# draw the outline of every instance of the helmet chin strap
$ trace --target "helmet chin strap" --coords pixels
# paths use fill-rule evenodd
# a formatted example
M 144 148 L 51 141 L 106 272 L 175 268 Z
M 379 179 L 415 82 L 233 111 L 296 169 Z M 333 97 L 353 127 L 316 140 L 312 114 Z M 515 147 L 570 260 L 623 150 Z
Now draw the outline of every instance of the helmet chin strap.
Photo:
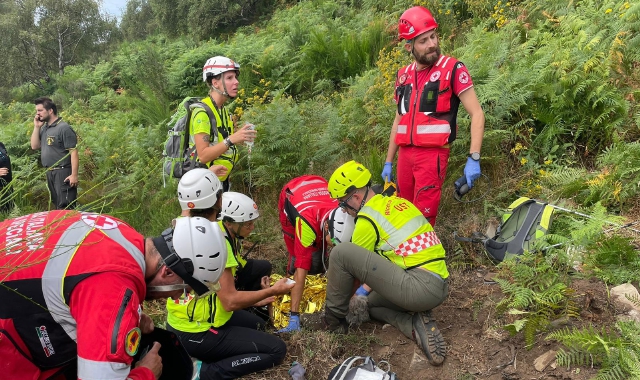
M 220 91 L 219 89 L 212 85 L 210 85 L 210 89 L 215 92 L 223 96 L 228 97 L 229 97 L 228 93 L 226 91 L 226 87 L 223 81 L 223 87 L 224 91 Z
M 365 192 L 362 199 L 359 209 L 356 211 L 358 212 L 363 208 L 366 202 L 370 188 L 369 184 L 368 186 L 367 184 Z
M 224 78 L 224 73 L 221 74 L 221 79 L 223 90 L 224 91 L 220 91 L 219 89 L 212 85 L 210 85 L 210 89 L 219 94 L 228 98 L 232 99 L 236 98 L 230 96 L 227 90 Z

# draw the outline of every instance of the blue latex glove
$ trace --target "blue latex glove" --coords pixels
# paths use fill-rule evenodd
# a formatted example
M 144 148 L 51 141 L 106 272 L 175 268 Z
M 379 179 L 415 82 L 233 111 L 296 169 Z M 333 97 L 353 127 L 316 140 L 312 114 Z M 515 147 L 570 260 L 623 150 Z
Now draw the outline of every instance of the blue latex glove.
M 300 324 L 300 319 L 298 315 L 294 316 L 290 316 L 289 318 L 289 322 L 287 326 L 287 327 L 277 331 L 277 333 L 289 333 L 294 331 L 298 331 L 301 329 Z
M 363 285 L 362 285 L 356 290 L 355 295 L 358 296 L 367 296 L 371 293 L 365 289 Z
M 473 188 L 473 182 L 481 176 L 480 162 L 474 160 L 470 157 L 468 157 L 464 170 L 465 177 L 469 188 Z
M 391 162 L 385 162 L 384 167 L 384 168 L 381 174 L 382 178 L 385 182 L 389 182 L 393 181 L 392 175 L 393 163 Z

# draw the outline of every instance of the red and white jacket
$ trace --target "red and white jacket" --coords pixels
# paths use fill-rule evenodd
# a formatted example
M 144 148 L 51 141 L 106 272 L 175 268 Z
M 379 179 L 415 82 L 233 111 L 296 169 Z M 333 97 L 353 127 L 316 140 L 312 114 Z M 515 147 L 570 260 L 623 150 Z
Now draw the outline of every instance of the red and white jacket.
M 395 143 L 400 146 L 442 147 L 455 140 L 457 129 L 457 114 L 460 102 L 459 95 L 474 85 L 464 64 L 451 57 L 441 55 L 437 63 L 427 69 L 416 71 L 416 62 L 399 70 L 397 74 L 395 94 L 395 99 L 398 107 L 397 111 L 401 118 L 397 128 Z
M 279 201 L 280 221 L 289 253 L 296 258 L 295 263 L 295 268 L 311 269 L 313 253 L 322 250 L 322 240 L 324 236 L 322 229 L 322 223 L 328 216 L 330 211 L 338 207 L 338 202 L 330 197 L 328 190 L 328 183 L 323 177 L 311 175 L 305 175 L 293 179 L 284 186 L 281 192 Z M 311 230 L 315 236 L 309 237 L 304 235 Z M 309 240 L 313 243 L 308 244 Z
M 130 366 L 139 344 L 141 307 L 146 291 L 145 279 L 144 238 L 131 227 L 120 220 L 104 215 L 71 211 L 52 211 L 28 215 L 0 223 L 0 346 L 0 372 L 3 377 L 14 379 L 44 379 L 56 374 L 68 364 L 77 360 L 77 377 L 84 380 L 95 379 L 115 379 L 152 380 L 154 376 L 151 370 L 142 367 L 131 370 Z

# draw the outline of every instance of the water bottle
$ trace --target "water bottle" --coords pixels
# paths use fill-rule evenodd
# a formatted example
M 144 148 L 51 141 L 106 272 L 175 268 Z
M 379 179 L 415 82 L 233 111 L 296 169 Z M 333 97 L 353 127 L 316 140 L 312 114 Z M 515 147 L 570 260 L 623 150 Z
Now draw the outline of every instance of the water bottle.
M 245 141 L 245 146 L 247 147 L 249 155 L 251 153 L 254 142 L 252 141 Z M 247 122 L 244 124 L 249 126 L 248 130 L 255 130 L 255 125 L 252 124 L 248 122 Z

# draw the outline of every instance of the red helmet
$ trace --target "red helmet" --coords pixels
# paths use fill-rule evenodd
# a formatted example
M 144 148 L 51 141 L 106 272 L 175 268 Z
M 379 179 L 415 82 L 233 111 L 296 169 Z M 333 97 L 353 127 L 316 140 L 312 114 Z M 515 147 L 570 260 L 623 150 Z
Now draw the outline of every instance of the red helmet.
M 398 26 L 399 32 L 399 38 L 409 40 L 438 27 L 439 26 L 429 10 L 421 6 L 415 6 L 405 11 L 400 17 Z

